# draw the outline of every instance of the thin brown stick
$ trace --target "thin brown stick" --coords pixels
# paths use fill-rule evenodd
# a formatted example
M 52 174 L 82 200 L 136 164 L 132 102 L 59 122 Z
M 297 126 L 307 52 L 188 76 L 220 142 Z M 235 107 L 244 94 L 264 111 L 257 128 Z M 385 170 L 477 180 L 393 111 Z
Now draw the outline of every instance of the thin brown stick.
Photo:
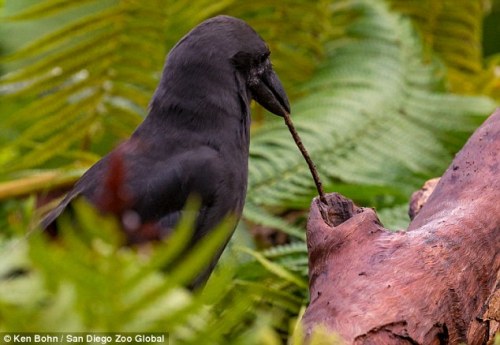
M 327 205 L 327 203 L 321 181 L 315 165 L 311 159 L 306 149 L 303 144 L 299 135 L 294 126 L 289 113 L 285 111 L 285 117 L 284 115 L 285 122 L 295 142 L 308 165 L 317 189 L 320 199 L 323 204 Z

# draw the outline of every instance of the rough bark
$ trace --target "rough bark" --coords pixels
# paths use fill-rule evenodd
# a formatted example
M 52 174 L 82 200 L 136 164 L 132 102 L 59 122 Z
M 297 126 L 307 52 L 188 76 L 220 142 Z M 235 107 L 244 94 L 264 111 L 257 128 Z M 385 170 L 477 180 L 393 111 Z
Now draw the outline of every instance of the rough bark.
M 358 207 L 349 200 L 337 194 L 327 194 L 328 206 L 324 206 L 316 199 L 312 202 L 307 229 L 310 278 L 310 304 L 302 320 L 308 334 L 319 324 L 337 333 L 349 344 L 487 344 L 499 330 L 500 312 L 500 108 L 476 131 L 453 161 L 423 206 L 415 206 L 416 215 L 406 232 L 390 232 L 382 226 L 374 210 Z M 328 214 L 328 222 L 324 221 L 325 210 Z

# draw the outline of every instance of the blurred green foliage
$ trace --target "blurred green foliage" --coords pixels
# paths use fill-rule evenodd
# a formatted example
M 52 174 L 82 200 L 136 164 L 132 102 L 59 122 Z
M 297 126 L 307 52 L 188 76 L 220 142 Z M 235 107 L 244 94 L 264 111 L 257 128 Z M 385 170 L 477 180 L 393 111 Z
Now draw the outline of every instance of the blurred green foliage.
M 307 302 L 307 255 L 304 230 L 305 214 L 315 190 L 305 164 L 283 123 L 254 106 L 253 113 L 249 190 L 242 223 L 205 291 L 191 294 L 180 286 L 200 269 L 200 262 L 194 259 L 179 267 L 170 264 L 189 227 L 185 226 L 172 238 L 143 250 L 123 247 L 114 221 L 97 216 L 86 204 L 79 204 L 77 222 L 63 221 L 63 238 L 53 242 L 36 232 L 25 234 L 38 219 L 37 198 L 74 182 L 91 164 L 130 134 L 147 112 L 147 106 L 159 77 L 166 53 L 180 37 L 204 19 L 222 13 L 244 18 L 261 34 L 271 47 L 273 63 L 291 98 L 293 120 L 321 174 L 327 191 L 337 191 L 363 205 L 377 207 L 383 220 L 390 228 L 403 229 L 409 223 L 406 214 L 408 196 L 427 179 L 441 175 L 465 141 L 500 101 L 500 48 L 495 24 L 499 21 L 498 5 L 486 0 L 453 1 L 449 0 L 408 1 L 404 0 L 236 1 L 179 1 L 159 0 L 137 1 L 1 0 L 0 47 L 0 201 L 0 330 L 167 330 L 176 344 L 259 344 L 300 343 L 300 328 L 294 333 L 296 321 Z M 258 230 L 285 232 L 287 243 L 256 250 L 252 236 Z M 218 240 L 217 233 L 195 253 L 209 256 Z M 489 57 L 483 57 L 482 41 Z
M 115 219 L 98 216 L 90 206 L 81 201 L 76 204 L 76 222 L 64 217 L 61 222 L 61 235 L 55 240 L 40 232 L 34 232 L 25 237 L 2 238 L 0 245 L 0 331 L 33 332 L 71 331 L 76 332 L 147 332 L 160 331 L 169 333 L 170 344 L 256 344 L 269 337 L 268 344 L 277 344 L 279 339 L 271 327 L 273 323 L 279 325 L 279 319 L 271 321 L 271 312 L 265 308 L 258 293 L 265 287 L 259 282 L 234 281 L 239 265 L 227 261 L 212 277 L 203 291 L 191 293 L 181 287 L 202 269 L 231 228 L 224 223 L 180 261 L 178 256 L 191 234 L 193 218 L 188 216 L 181 221 L 173 237 L 140 250 L 123 246 L 123 240 Z M 286 306 L 287 310 L 297 314 L 304 300 L 290 293 L 276 290 L 271 285 L 266 288 L 274 304 Z M 303 290 L 306 284 L 302 278 L 296 278 L 295 284 L 300 283 Z

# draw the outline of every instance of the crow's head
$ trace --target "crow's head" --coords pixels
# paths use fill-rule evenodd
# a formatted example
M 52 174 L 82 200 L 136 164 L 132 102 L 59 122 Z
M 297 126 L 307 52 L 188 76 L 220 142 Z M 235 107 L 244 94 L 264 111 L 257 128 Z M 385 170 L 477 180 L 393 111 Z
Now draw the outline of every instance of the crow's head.
M 205 88 L 219 84 L 226 85 L 230 89 L 230 84 L 236 82 L 239 91 L 254 99 L 265 108 L 276 115 L 284 116 L 285 112 L 290 112 L 290 106 L 287 96 L 279 79 L 272 67 L 269 48 L 259 35 L 247 24 L 242 20 L 228 16 L 217 16 L 203 22 L 188 33 L 171 51 L 167 60 L 167 66 L 176 73 L 183 73 L 184 77 L 188 75 L 190 80 L 196 79 L 201 83 L 211 83 L 211 85 L 201 85 Z M 172 74 L 163 76 L 172 80 L 181 79 Z M 190 89 L 186 88 L 186 92 L 193 91 L 196 85 L 192 85 Z

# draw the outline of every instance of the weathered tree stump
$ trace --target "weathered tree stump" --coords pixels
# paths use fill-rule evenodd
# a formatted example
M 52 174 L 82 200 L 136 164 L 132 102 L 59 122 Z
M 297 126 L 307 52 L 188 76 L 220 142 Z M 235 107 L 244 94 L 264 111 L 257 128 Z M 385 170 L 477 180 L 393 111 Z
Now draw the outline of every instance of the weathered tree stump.
M 499 330 L 500 314 L 500 108 L 474 133 L 456 157 L 410 225 L 406 232 L 390 232 L 382 226 L 374 210 L 355 206 L 351 201 L 337 194 L 329 194 L 327 212 L 330 218 L 327 224 L 323 218 L 325 207 L 316 199 L 312 202 L 307 229 L 310 278 L 310 304 L 302 320 L 308 335 L 320 324 L 341 336 L 347 344 L 487 344 Z

